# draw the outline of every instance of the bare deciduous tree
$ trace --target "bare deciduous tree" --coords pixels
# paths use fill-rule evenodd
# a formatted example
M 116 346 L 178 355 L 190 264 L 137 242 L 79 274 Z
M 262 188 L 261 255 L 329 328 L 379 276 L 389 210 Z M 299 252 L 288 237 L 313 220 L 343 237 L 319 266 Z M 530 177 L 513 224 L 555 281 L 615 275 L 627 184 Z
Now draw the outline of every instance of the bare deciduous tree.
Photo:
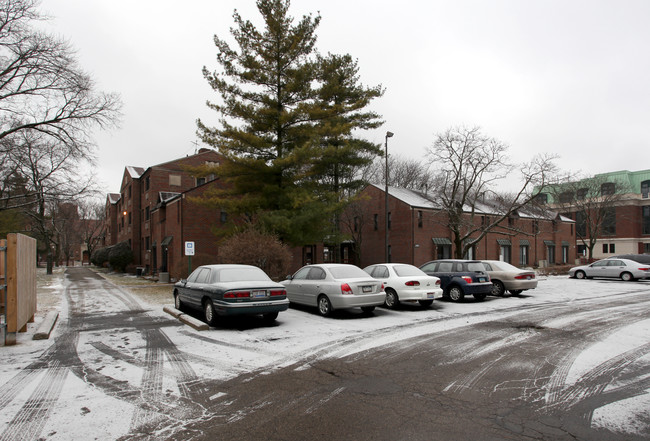
M 398 155 L 389 155 L 388 162 L 389 175 L 387 183 L 391 186 L 426 192 L 434 184 L 426 161 L 419 161 L 415 159 L 403 158 Z M 362 170 L 362 179 L 368 183 L 381 184 L 385 184 L 385 158 L 377 158 L 369 165 Z
M 575 176 L 566 176 L 558 180 L 556 184 L 547 188 L 546 193 L 551 197 L 550 204 L 555 210 L 565 213 L 576 220 L 576 236 L 580 240 L 587 250 L 589 259 L 593 259 L 593 251 L 598 239 L 603 236 L 615 234 L 616 216 L 616 206 L 632 192 L 629 183 L 611 179 L 603 175 L 596 175 L 582 178 Z
M 439 203 L 442 217 L 441 221 L 451 230 L 457 258 L 462 258 L 472 246 L 490 232 L 500 227 L 509 216 L 526 206 L 538 193 L 544 190 L 556 172 L 553 156 L 547 155 L 536 156 L 529 162 L 518 167 L 520 174 L 519 189 L 509 194 L 497 193 L 497 185 L 514 172 L 515 166 L 508 161 L 507 145 L 496 139 L 483 135 L 479 127 L 455 127 L 437 135 L 433 144 L 427 151 L 427 157 L 432 165 L 433 175 L 432 196 Z
M 30 167 L 16 151 L 24 146 L 26 139 L 38 139 L 38 145 L 65 151 L 57 157 L 67 156 L 72 159 L 80 157 L 90 158 L 94 145 L 91 136 L 93 128 L 105 128 L 114 126 L 118 118 L 121 104 L 117 95 L 97 92 L 90 76 L 81 70 L 70 45 L 64 41 L 33 28 L 34 22 L 43 19 L 37 8 L 39 2 L 35 0 L 0 0 L 0 160 L 0 172 L 3 177 L 11 176 L 25 166 Z M 27 188 L 28 195 L 9 194 L 5 191 L 0 196 L 0 209 L 14 209 L 16 200 L 19 205 L 39 202 L 31 195 L 44 194 L 41 189 Z M 8 187 L 4 181 L 1 189 Z

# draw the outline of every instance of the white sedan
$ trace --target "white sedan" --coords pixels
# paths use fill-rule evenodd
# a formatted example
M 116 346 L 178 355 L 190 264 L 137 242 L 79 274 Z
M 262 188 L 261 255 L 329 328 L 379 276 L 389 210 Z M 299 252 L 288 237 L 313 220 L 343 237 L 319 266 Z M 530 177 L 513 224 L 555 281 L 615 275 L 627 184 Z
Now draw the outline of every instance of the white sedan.
M 364 270 L 374 278 L 383 281 L 386 296 L 385 305 L 389 308 L 394 309 L 402 302 L 419 302 L 421 306 L 428 307 L 433 303 L 434 299 L 440 298 L 444 295 L 440 285 L 440 279 L 434 276 L 430 276 L 415 266 L 407 264 L 395 263 L 383 263 L 368 266 Z
M 588 265 L 574 267 L 569 270 L 569 276 L 579 279 L 598 277 L 607 278 L 619 278 L 624 281 L 629 281 L 639 279 L 650 279 L 650 265 L 646 264 L 642 264 L 628 259 L 623 259 L 609 258 L 594 262 Z

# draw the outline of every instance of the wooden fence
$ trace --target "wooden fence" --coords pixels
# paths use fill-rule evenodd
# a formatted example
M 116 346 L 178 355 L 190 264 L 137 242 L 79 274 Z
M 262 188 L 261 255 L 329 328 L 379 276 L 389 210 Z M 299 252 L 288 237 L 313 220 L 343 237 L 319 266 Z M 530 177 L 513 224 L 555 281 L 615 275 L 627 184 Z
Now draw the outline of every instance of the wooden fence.
M 7 239 L 0 241 L 0 247 L 6 247 L 6 252 L 0 252 L 0 285 L 6 285 L 4 292 L 0 291 L 0 303 L 2 303 L 2 314 L 6 325 L 4 331 L 4 344 L 8 345 L 16 344 L 16 332 L 25 332 L 28 321 L 32 323 L 37 309 L 36 276 L 36 254 L 37 240 L 21 234 L 12 233 L 7 235 Z

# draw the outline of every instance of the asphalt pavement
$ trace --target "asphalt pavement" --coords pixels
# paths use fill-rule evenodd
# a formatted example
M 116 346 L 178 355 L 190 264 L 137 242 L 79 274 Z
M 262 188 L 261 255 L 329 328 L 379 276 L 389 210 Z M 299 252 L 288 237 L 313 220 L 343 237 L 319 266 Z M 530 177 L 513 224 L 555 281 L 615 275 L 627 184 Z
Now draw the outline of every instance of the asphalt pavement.
M 444 302 L 427 309 L 377 310 L 374 317 L 349 312 L 326 320 L 307 308 L 291 309 L 272 326 L 254 318 L 199 333 L 86 268 L 68 268 L 61 294 L 61 317 L 50 340 L 0 349 L 0 440 L 117 439 L 366 440 L 650 440 L 650 337 L 650 283 L 629 284 L 580 281 L 584 293 L 598 287 L 606 296 L 577 295 L 570 299 L 498 298 L 458 305 Z

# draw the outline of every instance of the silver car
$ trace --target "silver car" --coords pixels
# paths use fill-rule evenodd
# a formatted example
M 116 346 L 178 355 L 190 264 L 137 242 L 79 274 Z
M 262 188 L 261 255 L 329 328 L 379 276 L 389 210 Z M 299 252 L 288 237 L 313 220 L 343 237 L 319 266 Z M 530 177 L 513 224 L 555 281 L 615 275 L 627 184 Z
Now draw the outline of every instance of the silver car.
M 484 266 L 493 284 L 492 290 L 491 294 L 497 296 L 503 296 L 507 289 L 512 295 L 518 295 L 525 290 L 533 289 L 537 287 L 538 282 L 534 271 L 521 269 L 506 262 L 494 260 L 482 260 L 481 262 Z
M 357 266 L 346 264 L 317 264 L 305 266 L 280 283 L 285 287 L 290 302 L 309 306 L 316 306 L 321 316 L 329 316 L 333 310 L 360 307 L 364 312 L 369 313 L 373 311 L 375 307 L 383 304 L 386 296 L 381 282 L 372 278 Z
M 428 307 L 433 303 L 434 299 L 441 298 L 443 294 L 438 277 L 428 275 L 418 268 L 410 264 L 394 263 L 384 263 L 367 266 L 364 270 L 374 278 L 379 280 L 383 283 L 386 294 L 385 305 L 391 309 L 398 307 L 401 302 L 419 302 L 421 306 Z
M 624 281 L 629 281 L 639 279 L 650 279 L 650 265 L 646 264 L 642 264 L 628 259 L 623 259 L 609 258 L 594 262 L 590 264 L 571 268 L 569 271 L 569 277 L 580 279 L 597 277 L 602 278 L 619 278 Z

